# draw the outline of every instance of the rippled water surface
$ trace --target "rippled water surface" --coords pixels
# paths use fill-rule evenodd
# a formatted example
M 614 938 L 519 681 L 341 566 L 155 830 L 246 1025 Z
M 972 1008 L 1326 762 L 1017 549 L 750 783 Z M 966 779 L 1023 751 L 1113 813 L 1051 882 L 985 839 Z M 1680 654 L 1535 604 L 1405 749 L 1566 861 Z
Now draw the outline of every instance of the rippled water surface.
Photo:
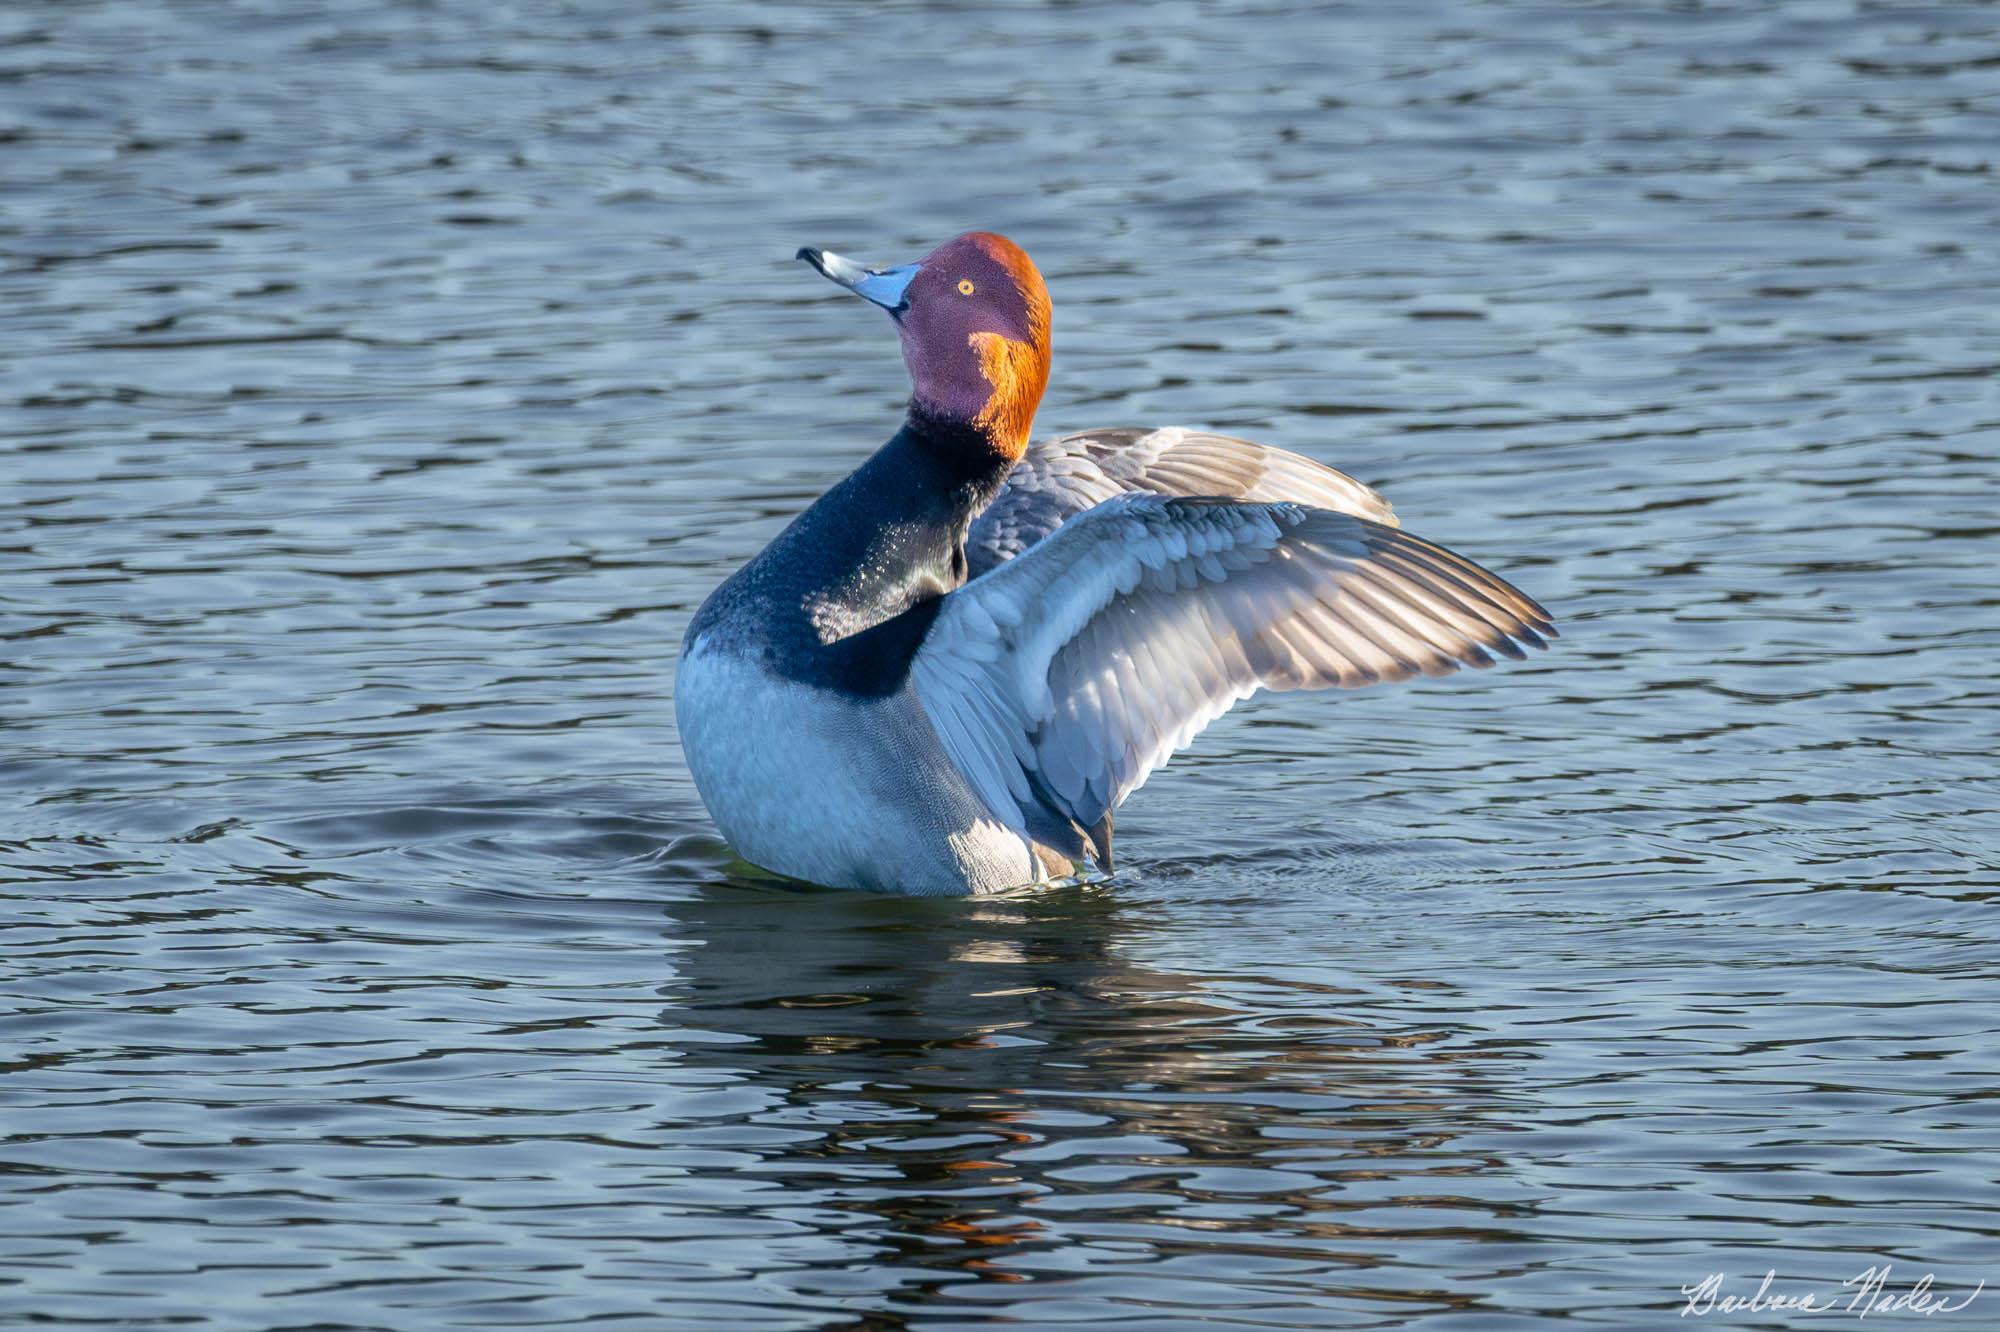
M 847 1327 L 1446 1328 L 1670 1322 L 1702 1276 L 1831 1298 L 1871 1263 L 1960 1292 L 2000 1282 L 1999 821 L 2000 535 L 2000 10 L 1914 4 L 805 7 L 14 2 L 0 31 L 0 1322 L 126 1328 Z M 1113 883 L 950 904 L 790 889 L 746 874 L 711 833 L 675 744 L 670 674 L 682 627 L 706 591 L 893 428 L 905 382 L 889 327 L 789 260 L 802 243 L 894 262 L 972 226 L 1008 231 L 1037 255 L 1056 297 L 1057 369 L 1040 425 L 1201 424 L 1292 446 L 1385 488 L 1409 527 L 1501 570 L 1555 610 L 1566 637 L 1532 662 L 1397 690 L 1258 700 L 1219 725 L 1126 807 Z M 1929 1325 L 1996 1326 L 2000 1289 Z

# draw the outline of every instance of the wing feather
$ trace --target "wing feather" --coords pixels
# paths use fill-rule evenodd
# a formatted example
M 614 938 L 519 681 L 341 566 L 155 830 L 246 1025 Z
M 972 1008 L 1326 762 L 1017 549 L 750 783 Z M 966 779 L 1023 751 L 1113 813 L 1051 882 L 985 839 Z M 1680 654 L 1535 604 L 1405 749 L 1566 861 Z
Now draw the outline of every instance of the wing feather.
M 1138 492 L 1187 497 L 1219 497 L 1265 502 L 1286 502 L 1351 514 L 1393 527 L 1398 522 L 1387 500 L 1360 481 L 1301 455 L 1236 437 L 1179 428 L 1156 429 L 1110 428 L 1037 440 L 1010 474 L 1002 490 L 970 526 L 966 546 L 970 574 L 974 577 L 1020 554 L 1070 518 L 1120 494 Z
M 1518 658 L 1556 635 L 1546 611 L 1512 586 L 1452 552 L 1367 517 L 1295 504 L 1170 497 L 1135 490 L 1114 496 L 1072 518 L 1026 550 L 948 594 L 912 666 L 915 689 L 948 753 L 995 815 L 1016 828 L 1069 827 L 1076 835 L 1072 855 L 1096 843 L 1107 816 L 1156 769 L 1218 716 L 1258 689 L 1350 687 L 1492 665 L 1497 654 Z

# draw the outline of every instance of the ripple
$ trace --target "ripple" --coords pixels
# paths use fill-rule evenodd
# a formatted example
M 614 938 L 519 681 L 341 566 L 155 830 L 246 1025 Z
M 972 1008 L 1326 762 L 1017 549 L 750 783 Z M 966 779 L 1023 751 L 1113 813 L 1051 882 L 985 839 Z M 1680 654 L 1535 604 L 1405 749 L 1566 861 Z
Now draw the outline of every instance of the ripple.
M 0 19 L 8 198 L 0 286 L 16 334 L 0 372 L 14 439 L 0 496 L 0 1176 L 0 1319 L 100 1327 L 927 1327 L 974 1321 L 1170 1328 L 1646 1323 L 1708 1271 L 1827 1295 L 1872 1262 L 1961 1294 L 1991 1275 L 1995 974 L 1993 400 L 1992 12 L 1969 6 L 1545 9 L 1440 4 L 1008 10 L 949 36 L 920 12 L 611 4 L 576 18 L 468 6 L 22 6 Z M 974 224 L 1017 234 L 1051 277 L 1060 351 L 1043 428 L 1182 422 L 1268 437 L 1384 486 L 1407 524 L 1519 579 L 1562 618 L 1561 650 L 1505 670 L 1390 691 L 1253 700 L 1121 811 L 1119 876 L 978 902 L 888 901 L 768 879 L 718 841 L 678 756 L 670 709 L 673 651 L 701 596 L 883 437 L 902 391 L 892 338 L 791 271 L 800 243 L 893 260 Z

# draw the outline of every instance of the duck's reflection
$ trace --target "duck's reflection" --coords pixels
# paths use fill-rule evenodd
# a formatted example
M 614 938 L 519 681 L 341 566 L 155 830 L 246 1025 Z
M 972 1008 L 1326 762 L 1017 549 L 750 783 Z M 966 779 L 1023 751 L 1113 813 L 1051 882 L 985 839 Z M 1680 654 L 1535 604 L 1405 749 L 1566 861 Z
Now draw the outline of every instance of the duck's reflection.
M 1246 1261 L 1364 1268 L 1390 1256 L 1383 1229 L 1347 1219 L 1385 1199 L 1384 1179 L 1412 1194 L 1450 1195 L 1454 1216 L 1423 1233 L 1463 1229 L 1470 1178 L 1493 1169 L 1449 1146 L 1492 1100 L 1482 1057 L 1448 1055 L 1447 1032 L 1412 1030 L 1392 1013 L 1369 1016 L 1364 992 L 1260 977 L 1199 978 L 1143 965 L 1132 957 L 1151 929 L 1117 889 L 1076 887 L 1012 898 L 936 902 L 723 885 L 672 909 L 685 949 L 665 1015 L 686 1062 L 769 1098 L 749 1121 L 813 1131 L 773 1149 L 758 1170 L 883 1221 L 873 1237 L 897 1252 L 888 1262 L 924 1267 L 929 1287 L 968 1277 L 1022 1281 L 1042 1240 L 1073 1251 L 1086 1234 L 1128 1258 L 1226 1251 Z M 1466 1300 L 1434 1292 L 1440 1306 Z

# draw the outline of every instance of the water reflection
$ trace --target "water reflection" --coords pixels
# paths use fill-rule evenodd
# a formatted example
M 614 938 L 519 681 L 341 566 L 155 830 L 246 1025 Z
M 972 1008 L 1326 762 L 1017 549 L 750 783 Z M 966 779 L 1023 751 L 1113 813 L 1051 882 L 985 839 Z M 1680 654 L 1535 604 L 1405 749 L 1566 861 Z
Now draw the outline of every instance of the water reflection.
M 1010 1283 L 1078 1271 L 1079 1248 L 1171 1278 L 1178 1262 L 1229 1258 L 1298 1291 L 1343 1289 L 1354 1300 L 1410 1299 L 1405 1283 L 1376 1284 L 1360 1271 L 1382 1265 L 1397 1238 L 1437 1243 L 1511 1233 L 1469 1195 L 1500 1163 L 1459 1154 L 1453 1142 L 1470 1127 L 1499 1132 L 1495 1083 L 1526 1054 L 1481 1052 L 1450 1028 L 1398 1029 L 1359 1010 L 1367 990 L 1292 978 L 1186 975 L 1136 962 L 1131 944 L 1152 928 L 1114 884 L 967 902 L 894 901 L 813 890 L 719 887 L 673 907 L 674 931 L 688 940 L 665 1014 L 682 1068 L 714 1072 L 722 1085 L 769 1093 L 754 1122 L 814 1127 L 810 1140 L 764 1156 L 757 1168 L 791 1181 L 831 1181 L 829 1196 L 860 1215 L 890 1268 L 922 1270 L 906 1294 L 969 1278 Z M 1350 1213 L 1377 1207 L 1390 1180 L 1419 1219 L 1407 1228 L 1353 1223 Z M 1475 1294 L 1434 1292 L 1437 1308 L 1475 1304 Z

